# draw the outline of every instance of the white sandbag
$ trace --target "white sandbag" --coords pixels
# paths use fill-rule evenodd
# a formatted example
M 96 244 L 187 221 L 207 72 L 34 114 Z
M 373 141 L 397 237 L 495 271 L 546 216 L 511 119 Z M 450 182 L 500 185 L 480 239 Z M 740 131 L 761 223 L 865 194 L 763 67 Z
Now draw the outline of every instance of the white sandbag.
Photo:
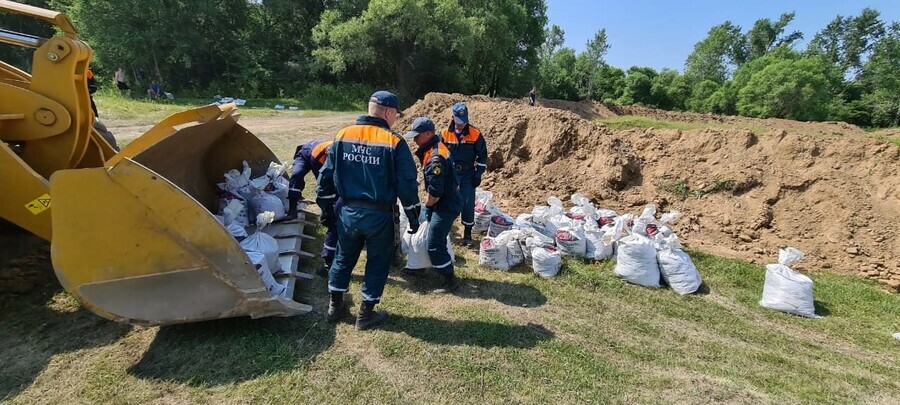
M 500 236 L 506 239 L 507 255 L 507 260 L 510 268 L 517 266 L 524 263 L 525 257 L 524 252 L 521 245 L 521 241 L 526 233 L 521 230 L 510 230 L 502 233 Z
M 600 228 L 595 221 L 589 220 L 584 227 L 584 232 L 586 244 L 585 257 L 592 260 L 604 260 L 613 257 L 613 251 L 614 241 L 608 242 L 604 240 L 604 236 L 609 229 L 613 229 L 611 225 L 604 228 Z
M 270 295 L 275 296 L 281 294 L 285 289 L 285 287 L 277 282 L 274 277 L 273 274 L 268 265 L 266 255 L 262 253 L 253 251 L 248 251 L 247 254 L 266 288 Z
M 813 282 L 810 278 L 791 269 L 788 265 L 803 258 L 805 253 L 797 249 L 790 247 L 779 250 L 779 259 L 777 264 L 770 264 L 766 266 L 766 272 L 762 298 L 759 304 L 764 307 L 779 311 L 793 314 L 810 318 L 820 318 L 815 313 L 813 293 Z
M 600 227 L 610 226 L 614 225 L 614 222 L 618 215 L 615 211 L 605 209 L 601 209 L 597 211 L 597 222 Z
M 237 223 L 236 219 L 236 215 L 233 209 L 226 209 L 223 216 L 221 216 L 221 222 L 228 232 L 239 241 L 241 241 L 247 237 L 248 235 L 244 227 Z
M 420 226 L 416 233 L 412 234 L 408 234 L 408 219 L 401 213 L 401 223 L 402 241 L 401 246 L 403 253 L 407 255 L 407 262 L 405 267 L 411 269 L 427 269 L 433 267 L 428 251 L 428 245 L 429 241 L 428 228 L 429 224 L 422 213 Z M 448 234 L 446 242 L 447 249 L 452 261 L 455 261 L 455 253 L 452 247 L 451 239 Z
M 480 244 L 479 255 L 479 265 L 506 271 L 511 267 L 509 261 L 507 243 L 509 238 L 507 236 L 499 237 L 494 238 L 488 237 L 483 238 Z
M 248 186 L 251 178 L 251 170 L 247 162 L 243 160 L 243 170 L 240 171 L 233 169 L 224 174 L 225 180 L 226 190 L 238 195 L 240 190 Z
M 549 226 L 533 214 L 522 214 L 517 217 L 514 226 L 519 229 L 532 229 L 549 238 L 555 238 L 555 228 L 551 225 Z
M 660 272 L 657 260 L 656 249 L 652 240 L 645 236 L 637 233 L 635 233 L 624 237 L 617 242 L 617 261 L 614 272 L 619 276 L 631 283 L 654 288 L 660 288 Z
M 492 216 L 489 224 L 488 235 L 490 237 L 496 237 L 502 233 L 512 228 L 515 222 L 515 220 L 507 215 L 502 213 L 497 213 Z
M 222 211 L 224 216 L 232 216 L 234 223 L 242 227 L 249 226 L 249 220 L 246 201 L 238 197 L 230 199 Z
M 657 252 L 657 258 L 660 270 L 661 276 L 672 289 L 682 295 L 690 294 L 696 292 L 702 284 L 702 280 L 698 271 L 688 254 L 683 251 L 677 236 L 671 235 L 663 240 L 662 249 Z
M 265 226 L 271 223 L 274 218 L 274 214 L 270 212 L 267 212 L 257 215 L 257 231 L 239 243 L 246 252 L 256 252 L 264 254 L 267 260 L 267 264 L 270 270 L 274 273 L 280 270 L 279 255 L 279 250 L 277 241 L 271 236 L 261 231 Z
M 578 257 L 585 257 L 586 253 L 586 239 L 583 228 L 580 224 L 573 224 L 575 225 L 559 228 L 556 234 L 556 244 L 560 252 L 564 255 Z
M 673 234 L 671 227 L 682 215 L 680 211 L 674 210 L 670 212 L 662 215 L 658 221 L 659 227 L 659 232 L 662 237 L 665 238 L 672 236 Z
M 532 259 L 532 264 L 534 272 L 543 278 L 551 278 L 556 276 L 559 272 L 562 262 L 562 256 L 559 250 L 552 246 L 541 246 L 533 249 L 531 253 Z
M 264 192 L 258 192 L 251 198 L 251 204 L 253 209 L 256 213 L 273 212 L 275 220 L 283 219 L 286 215 L 285 206 L 282 200 L 277 196 Z
M 480 233 L 485 233 L 489 231 L 490 223 L 492 216 L 499 211 L 495 205 L 491 204 L 492 194 L 491 192 L 477 188 L 476 192 L 474 212 L 475 214 L 475 223 L 473 227 L 473 232 Z
M 409 234 L 406 230 L 403 227 L 402 236 L 403 243 L 407 248 L 407 262 L 405 267 L 411 269 L 427 269 L 433 267 L 428 252 L 428 242 L 427 238 L 428 230 L 428 221 L 420 224 L 419 229 L 413 234 Z
M 574 205 L 570 212 L 570 218 L 582 220 L 589 218 L 595 220 L 597 219 L 597 209 L 589 199 L 581 194 L 577 193 L 572 195 L 570 200 Z

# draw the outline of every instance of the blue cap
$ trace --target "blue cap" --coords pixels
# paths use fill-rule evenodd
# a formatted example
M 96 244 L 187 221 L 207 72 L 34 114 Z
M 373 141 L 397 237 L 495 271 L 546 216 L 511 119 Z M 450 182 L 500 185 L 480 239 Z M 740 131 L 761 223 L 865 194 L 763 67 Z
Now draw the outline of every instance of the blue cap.
M 369 101 L 377 104 L 382 106 L 394 108 L 399 111 L 399 103 L 398 99 L 396 95 L 388 91 L 378 91 L 373 93 Z
M 422 133 L 431 131 L 435 131 L 435 125 L 432 120 L 425 116 L 416 118 L 412 125 L 412 129 L 405 134 L 405 138 L 410 139 L 414 138 Z
M 452 108 L 454 122 L 461 125 L 469 123 L 468 116 L 468 110 L 466 105 L 461 102 L 457 102 L 459 103 L 454 104 Z

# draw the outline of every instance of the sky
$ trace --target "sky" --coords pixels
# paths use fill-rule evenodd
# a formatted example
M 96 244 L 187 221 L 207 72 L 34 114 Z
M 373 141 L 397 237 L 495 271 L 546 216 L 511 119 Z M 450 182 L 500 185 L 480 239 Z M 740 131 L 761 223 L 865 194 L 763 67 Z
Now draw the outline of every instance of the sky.
M 634 66 L 648 66 L 656 69 L 669 68 L 683 70 L 684 62 L 696 43 L 706 37 L 710 28 L 729 20 L 747 31 L 758 18 L 778 19 L 782 13 L 794 11 L 796 15 L 786 32 L 800 30 L 805 37 L 794 46 L 804 50 L 814 35 L 838 15 L 857 15 L 867 6 L 880 11 L 882 21 L 900 21 L 900 0 L 685 0 L 675 1 L 653 0 L 547 0 L 549 23 L 558 25 L 565 31 L 565 45 L 580 52 L 600 28 L 606 28 L 608 43 L 612 46 L 605 58 L 608 64 L 625 69 Z

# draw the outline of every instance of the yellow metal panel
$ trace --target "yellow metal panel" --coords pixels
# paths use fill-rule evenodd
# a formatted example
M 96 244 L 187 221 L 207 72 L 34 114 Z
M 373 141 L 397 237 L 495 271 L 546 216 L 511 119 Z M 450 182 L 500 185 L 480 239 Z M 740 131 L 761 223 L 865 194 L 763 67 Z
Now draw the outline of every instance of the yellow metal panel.
M 33 170 L 4 142 L 0 142 L 0 185 L 0 217 L 5 219 L 47 240 L 51 240 L 51 210 L 45 210 L 35 215 L 26 206 L 36 199 L 48 193 L 49 187 L 47 180 Z

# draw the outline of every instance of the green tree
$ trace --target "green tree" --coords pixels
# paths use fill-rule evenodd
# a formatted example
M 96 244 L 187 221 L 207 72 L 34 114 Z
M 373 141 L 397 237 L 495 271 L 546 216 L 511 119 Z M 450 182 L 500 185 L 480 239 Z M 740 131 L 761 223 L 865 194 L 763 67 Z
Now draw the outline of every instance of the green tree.
M 864 62 L 868 57 L 878 41 L 885 33 L 885 25 L 880 19 L 880 14 L 876 9 L 866 8 L 857 16 L 848 17 L 838 16 L 833 20 L 821 31 L 816 34 L 810 42 L 808 49 L 808 53 L 821 56 L 841 67 L 845 74 L 857 75 L 861 70 Z
M 593 79 L 594 81 L 594 99 L 599 101 L 608 102 L 613 102 L 621 97 L 625 91 L 626 77 L 625 72 L 621 69 L 611 66 L 607 64 L 603 64 L 597 72 Z
M 563 48 L 554 53 L 552 57 L 542 63 L 540 75 L 541 77 L 541 91 L 544 97 L 568 100 L 579 100 L 579 88 L 576 70 L 576 64 L 577 58 L 575 50 L 571 48 Z
M 54 35 L 54 31 L 51 25 L 45 22 L 35 19 L 12 14 L 4 13 L 0 15 L 0 27 L 15 32 L 46 38 Z M 0 44 L 0 60 L 12 65 L 27 72 L 30 72 L 32 65 L 33 50 L 27 48 L 15 47 L 10 45 Z M 21 3 L 44 8 L 48 7 L 48 0 L 13 0 Z
M 627 72 L 623 94 L 619 101 L 622 104 L 632 104 L 653 105 L 652 89 L 653 81 L 657 74 L 654 69 L 647 67 L 641 67 L 633 66 Z
M 671 69 L 663 69 L 652 81 L 650 105 L 654 107 L 669 110 L 684 110 L 687 100 L 691 94 L 691 87 L 687 79 L 676 71 Z
M 709 31 L 706 38 L 695 44 L 693 52 L 689 55 L 685 64 L 685 73 L 692 82 L 697 83 L 706 80 L 711 80 L 718 83 L 724 82 L 728 77 L 730 72 L 736 68 L 737 64 L 744 59 L 745 50 L 745 40 L 740 27 L 726 21 L 725 23 L 715 26 Z
M 893 22 L 886 36 L 874 45 L 871 58 L 866 62 L 861 74 L 861 81 L 869 92 L 862 97 L 863 103 L 872 109 L 872 124 L 879 126 L 900 126 L 900 23 Z
M 591 40 L 587 42 L 585 51 L 579 56 L 583 61 L 583 67 L 579 73 L 579 81 L 582 85 L 584 89 L 585 99 L 593 99 L 595 77 L 601 66 L 605 65 L 604 58 L 610 47 L 607 41 L 607 37 L 605 29 L 600 29 Z
M 789 47 L 797 41 L 803 38 L 803 34 L 798 31 L 794 31 L 784 36 L 786 28 L 795 17 L 795 13 L 791 12 L 782 14 L 778 21 L 774 22 L 767 18 L 760 19 L 755 22 L 753 27 L 749 30 L 746 36 L 747 48 L 747 56 L 746 61 L 739 61 L 741 65 L 747 61 L 750 61 L 764 56 L 772 50 L 782 46 Z
M 737 110 L 742 115 L 765 118 L 773 117 L 800 120 L 825 120 L 828 116 L 828 108 L 833 96 L 829 92 L 829 66 L 820 58 L 805 58 L 796 60 L 784 60 L 776 62 L 753 74 L 747 85 L 738 92 Z

